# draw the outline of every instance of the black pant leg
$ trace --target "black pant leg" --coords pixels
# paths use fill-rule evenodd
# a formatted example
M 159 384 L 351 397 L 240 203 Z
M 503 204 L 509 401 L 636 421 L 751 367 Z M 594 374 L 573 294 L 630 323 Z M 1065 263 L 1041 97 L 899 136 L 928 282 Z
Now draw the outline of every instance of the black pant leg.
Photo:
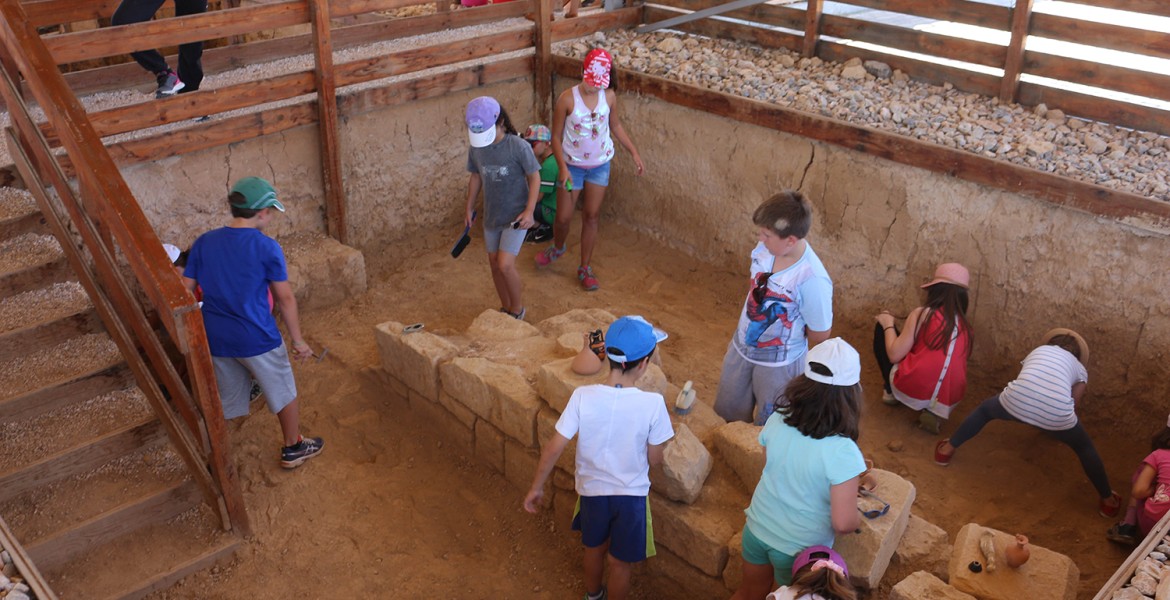
M 203 42 L 199 41 L 180 45 L 179 49 L 178 72 L 179 78 L 186 85 L 180 93 L 198 90 L 204 75 L 201 60 L 203 49 Z M 182 16 L 206 13 L 208 6 L 207 0 L 175 0 L 176 16 Z
M 164 0 L 122 0 L 111 19 L 112 25 L 124 25 L 149 21 L 163 4 Z M 169 67 L 163 57 L 156 49 L 142 50 L 130 54 L 139 65 L 156 76 L 167 71 Z
M 874 355 L 883 379 L 884 388 L 888 393 L 891 389 L 890 384 L 890 375 L 893 365 L 889 358 L 885 343 L 884 329 L 880 323 L 876 323 L 875 329 L 873 349 Z

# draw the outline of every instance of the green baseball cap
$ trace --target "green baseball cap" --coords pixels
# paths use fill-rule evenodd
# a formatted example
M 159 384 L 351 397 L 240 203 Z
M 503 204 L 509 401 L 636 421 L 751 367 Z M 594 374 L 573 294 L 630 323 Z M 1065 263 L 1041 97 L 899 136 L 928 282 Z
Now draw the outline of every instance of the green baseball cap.
M 269 207 L 273 207 L 282 212 L 286 211 L 282 204 L 278 201 L 275 189 L 267 180 L 259 177 L 248 177 L 238 180 L 231 189 L 231 193 L 239 193 L 245 198 L 243 203 L 233 203 L 232 206 L 245 209 L 258 210 Z

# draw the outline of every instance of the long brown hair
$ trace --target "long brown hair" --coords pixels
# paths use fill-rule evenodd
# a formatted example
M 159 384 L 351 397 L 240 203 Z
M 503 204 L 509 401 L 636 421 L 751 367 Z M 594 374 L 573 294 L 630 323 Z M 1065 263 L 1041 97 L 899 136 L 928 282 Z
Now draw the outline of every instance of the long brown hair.
M 788 406 L 777 405 L 776 411 L 781 413 L 785 423 L 795 428 L 804 435 L 816 439 L 821 439 L 836 435 L 844 436 L 856 441 L 859 437 L 860 403 L 862 392 L 860 384 L 849 386 L 835 386 L 814 381 L 801 374 L 792 380 L 786 388 L 785 395 L 789 402 Z
M 918 330 L 916 341 L 922 341 L 929 349 L 944 351 L 949 346 L 952 335 L 957 335 L 955 331 L 957 326 L 960 333 L 965 332 L 967 336 L 966 345 L 968 354 L 973 346 L 973 335 L 965 315 L 969 304 L 968 289 L 961 286 L 943 282 L 938 282 L 926 288 L 927 298 L 925 303 L 926 313 L 920 322 L 926 324 L 935 311 L 943 315 L 943 326 L 928 339 L 925 338 L 925 328 Z
M 797 592 L 795 596 L 811 593 L 817 594 L 828 600 L 856 600 L 857 596 L 856 590 L 846 577 L 828 568 L 812 570 L 814 562 L 810 562 L 795 573 L 789 588 Z

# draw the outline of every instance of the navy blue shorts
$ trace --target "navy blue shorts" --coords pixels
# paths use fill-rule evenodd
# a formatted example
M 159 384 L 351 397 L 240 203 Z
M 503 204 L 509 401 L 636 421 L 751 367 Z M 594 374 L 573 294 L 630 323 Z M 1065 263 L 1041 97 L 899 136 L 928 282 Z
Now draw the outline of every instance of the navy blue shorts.
M 586 547 L 593 548 L 609 543 L 608 553 L 622 562 L 637 563 L 656 554 L 648 496 L 601 496 L 583 497 L 579 495 L 571 528 L 582 533 L 582 542 Z

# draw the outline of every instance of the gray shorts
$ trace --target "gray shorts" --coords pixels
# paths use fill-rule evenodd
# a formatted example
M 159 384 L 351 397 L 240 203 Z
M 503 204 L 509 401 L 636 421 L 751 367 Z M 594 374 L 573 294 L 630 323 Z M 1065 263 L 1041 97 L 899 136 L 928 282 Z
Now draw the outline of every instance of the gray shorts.
M 804 356 L 784 366 L 764 366 L 751 363 L 742 357 L 731 343 L 724 358 L 721 376 L 713 409 L 727 421 L 743 421 L 763 425 L 774 410 L 776 405 L 785 406 L 789 403 L 784 395 L 788 382 L 803 372 Z
M 297 398 L 297 392 L 294 378 L 286 347 L 283 342 L 279 347 L 260 355 L 244 358 L 212 357 L 225 420 L 247 415 L 249 411 L 249 401 L 253 378 L 259 384 L 264 393 L 264 397 L 271 412 L 278 413 Z
M 487 252 L 493 254 L 502 251 L 517 257 L 521 249 L 528 230 L 524 229 L 514 229 L 510 227 L 499 229 L 490 229 L 485 227 L 484 232 L 485 245 Z

